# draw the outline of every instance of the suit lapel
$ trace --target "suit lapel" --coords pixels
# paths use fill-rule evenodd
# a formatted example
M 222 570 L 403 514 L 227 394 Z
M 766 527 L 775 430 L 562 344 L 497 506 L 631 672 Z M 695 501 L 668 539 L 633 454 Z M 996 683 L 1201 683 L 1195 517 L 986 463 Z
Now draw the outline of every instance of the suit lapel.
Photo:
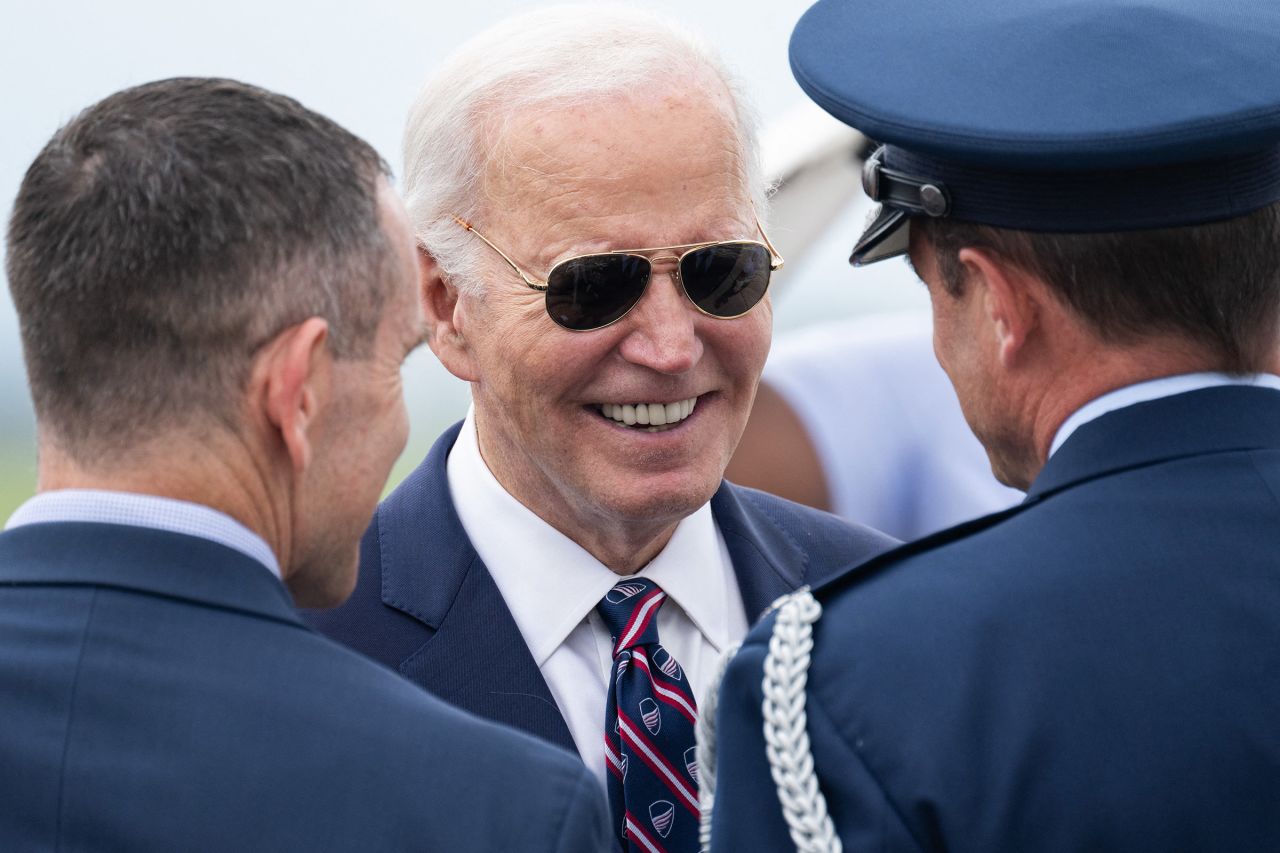
M 519 728 L 571 750 L 575 749 L 571 734 L 497 586 L 466 535 L 448 492 L 447 457 L 461 429 L 456 424 L 437 441 L 426 459 L 378 509 L 377 520 L 381 550 L 382 601 L 412 617 L 436 632 L 426 643 L 398 665 L 402 674 L 454 705 L 484 717 Z
M 808 555 L 776 525 L 762 518 L 743 502 L 736 487 L 724 480 L 710 502 L 714 518 L 726 542 L 749 624 L 753 622 L 779 597 L 795 590 L 804 583 L 808 572 Z
M 447 456 L 461 429 L 457 424 L 441 436 L 422 465 L 378 508 L 377 521 L 381 553 L 382 601 L 434 630 L 434 636 L 398 665 L 405 676 L 461 708 L 522 729 L 570 749 L 575 749 L 571 734 L 497 586 L 469 540 L 453 505 L 447 482 Z M 822 579 L 810 577 L 809 556 L 784 530 L 742 499 L 736 486 L 723 482 L 711 501 L 713 515 L 726 542 L 748 620 L 752 621 L 780 596 Z
M 519 728 L 571 750 L 576 750 L 571 734 L 507 606 L 486 567 L 477 557 L 464 577 L 455 602 L 430 642 L 400 664 L 402 674 L 449 702 L 486 718 Z

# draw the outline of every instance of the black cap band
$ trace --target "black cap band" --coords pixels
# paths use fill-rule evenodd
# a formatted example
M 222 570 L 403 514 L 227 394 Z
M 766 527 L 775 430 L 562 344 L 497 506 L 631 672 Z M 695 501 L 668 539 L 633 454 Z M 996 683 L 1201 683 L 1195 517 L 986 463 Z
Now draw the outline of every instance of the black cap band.
M 1064 233 L 1096 233 L 1182 226 L 1225 220 L 1249 213 L 1280 200 L 1280 147 L 1198 161 L 1138 169 L 1052 172 L 1002 171 L 947 162 L 892 146 L 883 146 L 868 161 L 863 188 L 883 206 L 853 249 L 850 262 L 860 266 L 904 253 L 910 216 L 944 216 L 984 225 L 1037 232 Z M 930 189 L 945 201 L 945 207 L 925 205 Z
M 1280 199 L 1280 147 L 1198 161 L 1136 169 L 1089 171 L 1001 171 L 946 162 L 888 145 L 882 155 L 886 168 L 946 187 L 950 203 L 949 217 L 999 227 L 1046 232 L 1109 232 L 1179 226 L 1229 219 L 1249 213 Z

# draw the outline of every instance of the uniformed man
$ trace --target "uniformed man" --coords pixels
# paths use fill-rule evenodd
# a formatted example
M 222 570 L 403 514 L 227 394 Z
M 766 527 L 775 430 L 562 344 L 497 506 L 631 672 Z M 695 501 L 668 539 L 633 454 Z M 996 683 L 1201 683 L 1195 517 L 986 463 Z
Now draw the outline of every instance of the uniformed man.
M 826 110 L 885 144 L 866 166 L 864 188 L 883 205 L 853 251 L 855 266 L 906 253 L 932 296 L 935 350 L 998 477 L 1029 492 L 1024 504 L 898 549 L 784 605 L 754 630 L 726 674 L 720 698 L 713 843 L 715 850 L 1020 850 L 1280 850 L 1280 332 L 1280 6 L 1237 0 L 971 2 L 821 0 L 801 20 L 791 42 L 791 61 L 800 84 Z

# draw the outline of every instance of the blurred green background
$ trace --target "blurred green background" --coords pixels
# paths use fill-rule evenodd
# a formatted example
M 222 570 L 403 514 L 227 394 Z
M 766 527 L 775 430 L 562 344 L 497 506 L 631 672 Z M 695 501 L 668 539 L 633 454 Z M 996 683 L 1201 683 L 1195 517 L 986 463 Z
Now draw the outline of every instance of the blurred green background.
M 7 438 L 0 442 L 0 524 L 10 515 L 15 508 L 34 492 L 36 475 L 34 443 L 33 439 L 17 440 Z
M 436 437 L 447 427 L 464 415 L 468 404 L 468 391 L 464 384 L 445 373 L 431 352 L 424 347 L 413 354 L 405 366 L 406 398 L 411 413 L 411 434 L 405 449 L 395 466 L 386 488 L 388 492 L 422 460 Z M 0 527 L 20 504 L 34 494 L 36 483 L 36 456 L 33 419 L 30 410 L 30 400 L 21 377 L 10 374 L 9 381 L 0 381 L 0 477 Z

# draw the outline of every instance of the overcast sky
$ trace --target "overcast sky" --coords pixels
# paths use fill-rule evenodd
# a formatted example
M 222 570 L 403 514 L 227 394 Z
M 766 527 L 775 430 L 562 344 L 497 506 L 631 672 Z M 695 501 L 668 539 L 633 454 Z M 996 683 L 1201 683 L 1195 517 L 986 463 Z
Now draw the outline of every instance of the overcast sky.
M 206 4 L 148 0 L 100 2 L 61 0 L 49 3 L 6 3 L 0 35 L 0 88 L 5 130 L 0 135 L 0 201 L 6 216 L 27 165 L 56 129 L 80 109 L 120 88 L 154 79 L 182 75 L 211 75 L 232 77 L 280 91 L 333 118 L 374 144 L 394 167 L 400 163 L 399 141 L 403 117 L 422 78 L 453 46 L 502 17 L 541 4 L 511 0 L 470 0 L 463 2 L 365 0 L 359 4 L 290 0 L 227 0 Z M 683 3 L 636 0 L 639 5 L 665 12 L 707 36 L 746 82 L 767 122 L 804 99 L 789 71 L 786 48 L 790 32 L 808 0 L 781 0 L 749 6 L 735 0 L 693 0 Z M 15 321 L 6 286 L 0 305 L 0 429 L 10 440 L 26 435 L 30 421 Z M 412 408 L 430 410 L 422 426 L 432 435 L 465 405 L 465 388 L 448 380 L 425 348 L 409 368 L 416 380 L 409 383 Z M 839 265 L 857 225 L 846 225 L 828 254 L 839 275 L 848 271 Z

